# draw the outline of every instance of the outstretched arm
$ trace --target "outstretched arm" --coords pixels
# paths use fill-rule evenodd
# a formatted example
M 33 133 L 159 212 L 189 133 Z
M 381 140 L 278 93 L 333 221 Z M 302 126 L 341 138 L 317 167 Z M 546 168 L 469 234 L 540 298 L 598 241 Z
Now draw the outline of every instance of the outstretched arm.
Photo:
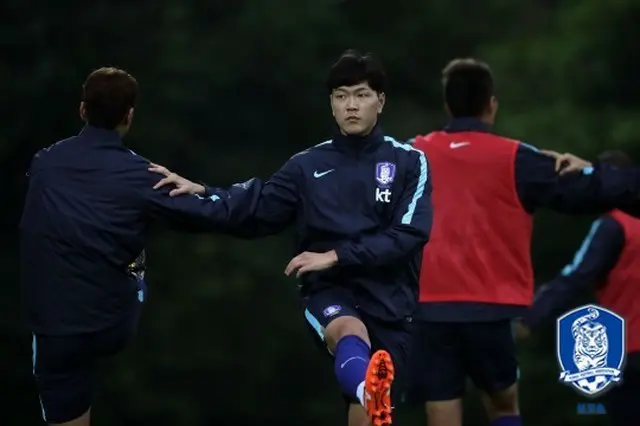
M 167 188 L 154 189 L 153 185 L 159 180 L 157 176 L 147 171 L 149 177 L 145 183 L 146 188 L 142 191 L 147 214 L 151 217 L 165 223 L 170 227 L 186 231 L 203 232 L 210 231 L 231 233 L 254 214 L 263 184 L 260 180 L 256 179 L 251 180 L 241 186 L 234 186 L 227 190 L 219 190 L 217 194 L 202 196 L 198 194 L 182 194 L 170 196 Z
M 526 326 L 533 327 L 568 308 L 573 300 L 581 293 L 595 285 L 604 283 L 608 274 L 616 264 L 624 245 L 624 231 L 618 222 L 610 216 L 603 216 L 593 223 L 589 232 L 574 257 L 573 261 L 565 267 L 557 277 L 542 286 L 537 292 L 532 306 L 523 319 Z
M 517 192 L 523 205 L 528 211 L 533 212 L 542 206 L 565 214 L 585 214 L 604 213 L 617 207 L 635 216 L 640 213 L 640 169 L 636 168 L 621 169 L 605 164 L 597 164 L 583 168 L 577 172 L 562 174 L 556 169 L 556 160 L 533 147 L 521 143 L 516 154 L 515 172 Z
M 173 188 L 167 193 L 174 198 L 186 195 L 196 195 L 199 199 L 212 200 L 224 200 L 231 205 L 234 216 L 225 229 L 226 233 L 242 238 L 257 238 L 278 233 L 286 229 L 294 221 L 298 202 L 297 177 L 297 165 L 291 159 L 264 184 L 255 179 L 234 185 L 228 189 L 224 189 L 201 185 L 190 181 L 158 165 L 152 164 L 148 170 L 165 176 L 155 185 L 155 189 L 164 188 Z

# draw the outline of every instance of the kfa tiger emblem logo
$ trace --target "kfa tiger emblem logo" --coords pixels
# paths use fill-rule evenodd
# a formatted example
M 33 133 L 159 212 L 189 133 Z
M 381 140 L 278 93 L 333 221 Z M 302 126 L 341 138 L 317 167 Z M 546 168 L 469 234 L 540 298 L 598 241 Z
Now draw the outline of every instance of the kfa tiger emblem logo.
M 396 172 L 396 164 L 389 162 L 381 162 L 376 164 L 376 179 L 378 186 L 382 188 L 386 188 L 390 187 L 394 180 Z
M 559 380 L 563 383 L 572 386 L 580 393 L 589 397 L 599 396 L 621 380 L 623 367 L 626 355 L 625 339 L 626 335 L 624 319 L 615 313 L 599 306 L 590 304 L 572 310 L 559 317 L 556 324 L 557 342 L 557 356 L 561 372 Z

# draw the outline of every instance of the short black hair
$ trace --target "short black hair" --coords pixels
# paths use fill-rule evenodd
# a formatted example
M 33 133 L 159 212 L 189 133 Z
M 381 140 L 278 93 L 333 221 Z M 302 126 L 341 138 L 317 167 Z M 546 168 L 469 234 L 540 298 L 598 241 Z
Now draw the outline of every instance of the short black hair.
M 85 119 L 91 126 L 112 130 L 122 123 L 130 109 L 134 107 L 138 96 L 138 84 L 135 78 L 124 70 L 112 67 L 103 67 L 92 72 L 87 78 L 83 86 L 83 94 L 82 99 L 85 105 Z
M 370 53 L 362 54 L 356 50 L 350 49 L 343 53 L 340 57 L 331 67 L 329 71 L 326 84 L 329 93 L 338 88 L 344 86 L 352 86 L 367 82 L 371 89 L 379 93 L 385 93 L 387 86 L 387 79 L 385 71 L 381 63 Z
M 491 98 L 494 94 L 494 85 L 492 73 L 489 66 L 484 62 L 471 58 L 459 58 L 453 60 L 446 65 L 442 72 L 442 82 L 445 102 L 450 112 L 453 117 L 477 117 L 483 114 L 490 103 Z
M 627 154 L 622 151 L 618 150 L 610 150 L 600 153 L 597 158 L 598 162 L 612 165 L 617 167 L 624 168 L 633 166 L 633 161 Z

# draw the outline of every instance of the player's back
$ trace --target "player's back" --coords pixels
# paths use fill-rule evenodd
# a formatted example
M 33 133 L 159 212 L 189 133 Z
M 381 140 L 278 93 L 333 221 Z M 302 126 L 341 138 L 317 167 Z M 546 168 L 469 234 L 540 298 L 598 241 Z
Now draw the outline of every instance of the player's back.
M 126 266 L 143 250 L 146 227 L 140 197 L 136 196 L 135 177 L 139 170 L 145 170 L 144 161 L 125 148 L 115 132 L 88 127 L 79 135 L 57 143 L 35 155 L 30 170 L 30 182 L 20 227 L 22 276 L 30 324 L 35 331 L 45 333 L 54 331 L 62 334 L 91 331 L 108 325 L 117 320 L 118 313 L 135 305 L 136 284 L 126 274 Z
M 429 244 L 425 247 L 421 272 L 421 302 L 453 302 L 457 301 L 525 305 L 530 301 L 532 275 L 529 252 L 532 225 L 531 216 L 521 205 L 515 186 L 515 157 L 520 143 L 488 133 L 471 131 L 451 132 L 433 132 L 415 140 L 415 147 L 425 152 L 429 158 L 433 187 L 434 220 Z

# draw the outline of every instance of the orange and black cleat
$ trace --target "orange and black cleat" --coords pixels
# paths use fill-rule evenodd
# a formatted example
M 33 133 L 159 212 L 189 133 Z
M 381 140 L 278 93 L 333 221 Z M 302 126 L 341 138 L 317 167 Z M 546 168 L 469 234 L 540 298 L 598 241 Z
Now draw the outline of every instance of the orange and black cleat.
M 372 426 L 388 426 L 392 424 L 392 417 L 391 388 L 395 372 L 392 360 L 390 355 L 387 351 L 379 350 L 373 354 L 368 366 L 365 383 L 365 392 L 366 411 Z

